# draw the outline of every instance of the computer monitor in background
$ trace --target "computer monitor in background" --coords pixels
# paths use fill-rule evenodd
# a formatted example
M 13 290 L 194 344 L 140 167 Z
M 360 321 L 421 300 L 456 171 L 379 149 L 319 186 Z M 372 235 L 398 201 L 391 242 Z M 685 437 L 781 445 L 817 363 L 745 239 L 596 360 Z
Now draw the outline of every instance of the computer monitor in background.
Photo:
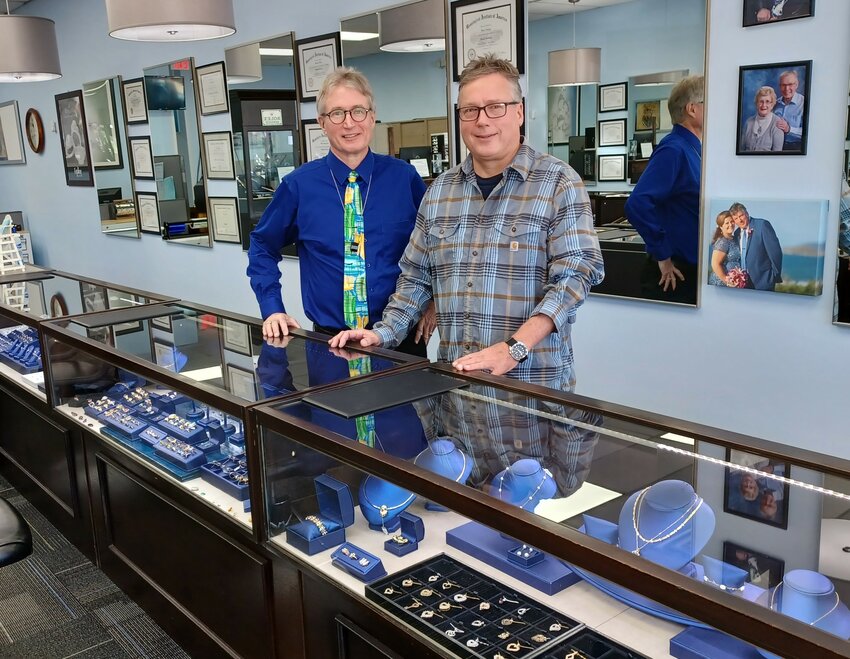
M 102 204 L 116 201 L 123 198 L 122 189 L 121 187 L 111 187 L 107 188 L 98 188 L 98 203 Z
M 400 147 L 398 157 L 412 164 L 417 167 L 417 171 L 424 177 L 430 175 L 431 165 L 431 159 L 432 155 L 430 146 L 419 146 L 415 147 Z M 424 174 L 427 168 L 428 174 Z M 420 162 L 424 160 L 424 163 Z

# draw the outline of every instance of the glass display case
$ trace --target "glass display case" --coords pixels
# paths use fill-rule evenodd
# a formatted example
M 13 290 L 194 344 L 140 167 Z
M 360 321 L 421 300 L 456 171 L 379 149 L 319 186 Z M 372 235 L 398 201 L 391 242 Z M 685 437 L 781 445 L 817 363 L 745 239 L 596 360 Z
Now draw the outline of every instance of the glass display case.
M 33 266 L 27 266 L 22 272 L 0 276 L 0 374 L 42 399 L 46 399 L 43 382 L 42 353 L 43 347 L 39 333 L 39 325 L 44 320 L 121 308 L 135 308 L 163 301 L 169 298 L 122 286 Z M 119 348 L 131 340 L 132 329 L 125 327 L 103 338 Z
M 370 378 L 372 374 L 417 360 L 385 351 L 374 351 L 370 354 L 330 349 L 325 335 L 297 330 L 282 340 L 263 342 L 260 321 L 189 303 L 176 302 L 140 309 L 113 311 L 47 323 L 44 332 L 47 344 L 47 385 L 55 408 L 77 424 L 102 437 L 126 455 L 155 469 L 161 475 L 248 529 L 252 528 L 251 503 L 251 434 L 245 423 L 247 408 L 259 400 L 354 378 Z M 133 341 L 115 342 L 114 337 L 132 332 Z
M 442 653 L 464 657 L 727 657 L 818 656 L 850 656 L 850 565 L 845 557 L 850 538 L 850 463 L 781 445 L 500 378 L 457 373 L 439 364 L 261 405 L 251 410 L 257 424 L 264 483 L 264 523 L 271 549 L 302 561 Z

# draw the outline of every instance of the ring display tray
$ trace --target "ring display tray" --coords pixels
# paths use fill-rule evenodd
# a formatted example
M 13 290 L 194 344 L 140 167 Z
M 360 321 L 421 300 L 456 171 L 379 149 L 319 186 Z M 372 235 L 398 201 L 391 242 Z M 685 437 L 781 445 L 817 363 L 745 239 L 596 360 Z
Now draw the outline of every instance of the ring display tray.
M 504 586 L 492 579 L 446 555 L 440 555 L 382 579 L 366 587 L 366 596 L 390 614 L 421 631 L 435 642 L 459 657 L 485 659 L 501 654 L 506 659 L 532 659 L 547 656 L 562 640 L 584 628 L 582 624 Z

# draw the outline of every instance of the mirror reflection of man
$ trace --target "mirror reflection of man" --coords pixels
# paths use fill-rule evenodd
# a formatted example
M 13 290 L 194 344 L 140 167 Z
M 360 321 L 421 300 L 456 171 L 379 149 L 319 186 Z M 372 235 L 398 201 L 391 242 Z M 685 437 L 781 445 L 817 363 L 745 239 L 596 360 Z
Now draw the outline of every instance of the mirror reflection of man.
M 626 216 L 645 242 L 648 258 L 641 275 L 641 288 L 644 296 L 653 299 L 694 304 L 696 299 L 699 245 L 699 224 L 701 164 L 701 146 L 704 112 L 704 76 L 691 76 L 679 82 L 673 89 L 668 100 L 668 108 L 674 125 L 672 131 L 660 141 L 625 206 Z
M 799 81 L 798 74 L 791 69 L 780 74 L 779 81 L 780 96 L 774 108 L 774 114 L 778 117 L 777 126 L 784 134 L 783 151 L 800 151 L 802 147 L 802 129 L 804 106 L 804 96 L 798 93 Z

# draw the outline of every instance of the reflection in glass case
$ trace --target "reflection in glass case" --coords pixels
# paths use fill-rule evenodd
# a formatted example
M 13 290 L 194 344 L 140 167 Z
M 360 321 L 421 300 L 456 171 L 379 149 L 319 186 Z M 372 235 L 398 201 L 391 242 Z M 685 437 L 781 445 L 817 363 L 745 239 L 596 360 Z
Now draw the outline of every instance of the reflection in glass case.
M 818 471 L 807 456 L 761 440 L 745 450 L 746 439 L 682 422 L 494 378 L 460 375 L 443 366 L 397 373 L 256 408 L 263 461 L 266 521 L 271 546 L 290 554 L 313 556 L 314 564 L 346 588 L 369 599 L 458 656 L 544 656 L 574 630 L 592 634 L 616 629 L 597 611 L 610 606 L 638 617 L 645 634 L 629 631 L 626 644 L 647 655 L 691 656 L 706 638 L 735 657 L 770 656 L 738 638 L 778 648 L 791 641 L 798 648 L 839 648 L 846 654 L 850 635 L 850 573 L 834 558 L 850 509 L 850 469 L 842 462 Z M 537 623 L 543 618 L 577 622 L 554 635 Z

